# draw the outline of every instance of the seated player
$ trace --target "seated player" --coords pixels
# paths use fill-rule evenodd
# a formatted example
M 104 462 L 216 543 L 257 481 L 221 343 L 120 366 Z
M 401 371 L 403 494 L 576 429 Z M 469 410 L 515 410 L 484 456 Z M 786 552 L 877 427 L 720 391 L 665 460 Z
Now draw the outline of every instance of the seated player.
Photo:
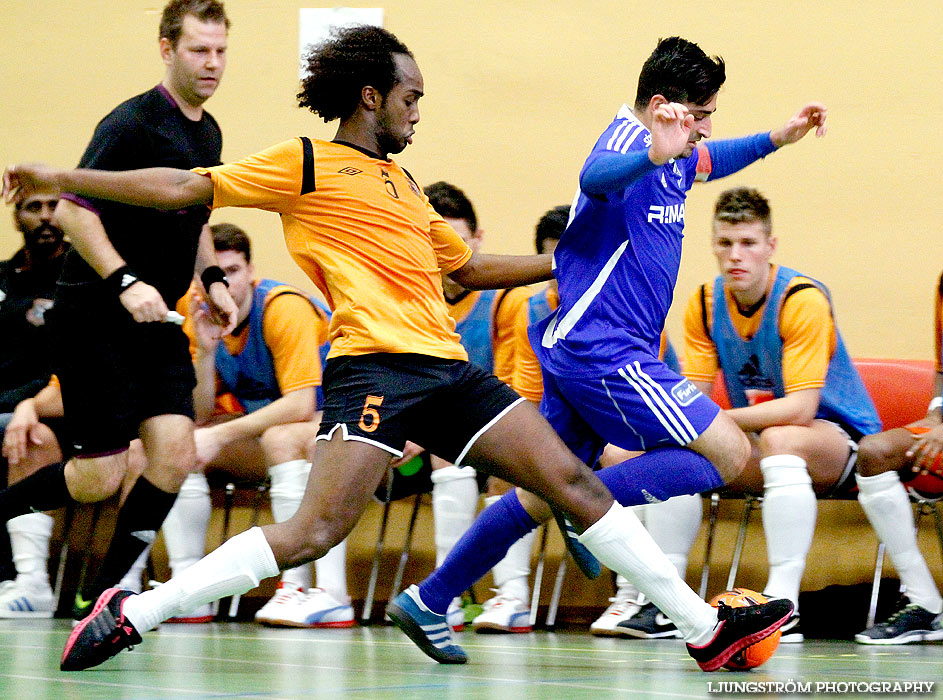
M 746 470 L 727 487 L 734 492 L 763 493 L 762 515 L 770 570 L 763 595 L 791 600 L 796 610 L 782 630 L 781 643 L 802 642 L 798 604 L 801 579 L 814 532 L 817 508 L 816 498 L 850 485 L 861 436 L 880 430 L 880 420 L 837 330 L 828 292 L 822 284 L 789 268 L 770 263 L 777 246 L 768 200 L 754 188 L 739 187 L 722 192 L 714 206 L 712 246 L 721 273 L 714 282 L 702 285 L 690 298 L 684 318 L 685 336 L 684 375 L 708 395 L 720 369 L 733 407 L 727 413 L 750 437 L 753 448 Z M 658 516 L 658 524 L 649 521 L 648 529 L 670 557 L 684 562 L 700 526 L 702 511 L 700 497 L 682 497 L 646 507 Z M 650 602 L 629 620 L 619 624 L 629 636 L 651 639 L 678 635 L 677 629 Z
M 238 308 L 238 325 L 231 335 L 217 341 L 196 296 L 191 296 L 192 313 L 184 326 L 194 350 L 197 379 L 194 398 L 198 426 L 195 435 L 199 471 L 188 476 L 163 527 L 172 572 L 175 576 L 204 556 L 207 527 L 211 511 L 209 486 L 204 472 L 219 471 L 252 481 L 271 478 L 270 496 L 274 521 L 282 522 L 293 516 L 302 498 L 311 466 L 305 457 L 305 447 L 317 434 L 319 417 L 317 391 L 320 383 L 321 345 L 326 345 L 328 314 L 314 298 L 291 286 L 256 277 L 248 234 L 233 224 L 210 226 L 217 258 L 227 277 L 230 292 Z M 302 627 L 345 627 L 355 624 L 346 583 L 346 542 L 342 542 L 315 563 L 318 587 L 312 589 L 310 564 L 284 570 L 277 594 L 256 614 L 256 620 L 267 625 Z M 212 617 L 209 605 L 177 617 L 176 621 L 206 622 Z
M 14 567 L 14 577 L 0 582 L 0 618 L 52 617 L 56 606 L 48 575 L 48 559 L 49 545 L 54 519 L 46 513 L 39 512 L 18 516 L 6 522 Z M 13 412 L 0 415 L 0 439 L 2 443 L 2 461 L 6 462 L 8 484 L 16 483 L 44 466 L 62 460 L 62 450 L 52 425 L 61 426 L 62 404 L 57 384 L 53 382 L 38 392 L 35 397 L 25 398 L 17 404 Z
M 72 451 L 63 417 L 62 395 L 57 377 L 52 376 L 48 385 L 34 396 L 21 401 L 12 414 L 5 414 L 8 420 L 0 434 L 3 458 L 9 464 L 9 484 L 18 483 L 42 468 L 67 458 Z M 0 584 L 0 618 L 51 617 L 57 607 L 48 576 L 49 545 L 54 522 L 48 513 L 35 512 L 13 518 L 8 523 L 17 579 Z M 138 439 L 129 444 L 129 468 L 117 499 L 118 508 L 122 504 L 145 466 L 143 447 Z M 140 582 L 142 565 L 132 568 Z M 126 576 L 118 585 L 127 586 L 130 577 Z
M 17 203 L 13 209 L 13 223 L 22 235 L 23 244 L 10 259 L 0 261 L 0 435 L 20 402 L 37 394 L 48 383 L 51 373 L 51 342 L 45 314 L 52 307 L 56 283 L 70 245 L 64 239 L 64 233 L 55 223 L 54 212 L 58 199 L 56 194 L 38 193 Z M 12 557 L 7 529 L 0 526 L 0 585 L 17 577 Z M 0 486 L 7 486 L 6 464 L 0 459 Z M 40 518 L 28 518 L 13 525 L 14 529 L 27 522 L 38 522 Z
M 905 486 L 919 474 L 931 473 L 938 478 L 933 485 L 943 487 L 943 474 L 938 463 L 943 452 L 943 424 L 941 420 L 943 351 L 943 274 L 937 287 L 935 339 L 937 372 L 933 399 L 924 418 L 910 425 L 866 437 L 860 443 L 857 471 L 858 501 L 886 549 L 906 590 L 907 604 L 886 621 L 875 625 L 854 637 L 861 644 L 895 645 L 943 639 L 943 600 L 917 544 L 910 499 Z

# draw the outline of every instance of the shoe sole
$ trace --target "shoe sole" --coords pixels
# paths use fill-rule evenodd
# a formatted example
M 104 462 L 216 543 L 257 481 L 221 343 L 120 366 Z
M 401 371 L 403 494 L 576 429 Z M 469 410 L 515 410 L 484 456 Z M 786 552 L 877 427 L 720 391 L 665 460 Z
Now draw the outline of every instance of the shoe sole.
M 386 613 L 393 623 L 411 639 L 425 654 L 439 663 L 452 664 L 463 664 L 467 662 L 467 657 L 463 657 L 445 655 L 442 651 L 430 643 L 424 632 L 414 619 L 393 601 L 388 605 Z
M 874 639 L 860 635 L 855 635 L 855 642 L 860 644 L 871 645 L 903 645 L 923 642 L 943 640 L 943 631 L 929 631 L 912 632 L 887 639 Z
M 214 621 L 215 617 L 214 615 L 204 615 L 206 616 L 184 617 L 174 617 L 166 620 L 163 622 L 170 624 L 206 624 Z
M 487 634 L 523 634 L 532 632 L 532 626 L 525 626 L 509 627 L 500 625 L 496 623 L 487 623 L 473 623 L 473 628 L 476 633 Z
M 623 630 L 616 628 L 595 628 L 591 627 L 590 630 L 591 634 L 595 636 L 606 637 L 622 637 L 627 636 Z
M 648 640 L 663 639 L 680 639 L 683 635 L 676 629 L 663 632 L 649 632 L 633 628 L 621 627 L 621 635 L 627 637 L 635 639 L 644 639 Z
M 263 620 L 257 619 L 254 622 L 267 627 L 297 628 L 310 629 L 337 629 L 354 627 L 356 623 L 354 619 L 341 621 L 312 623 L 308 623 L 276 619 L 267 619 Z
M 115 588 L 109 590 L 99 598 L 88 615 L 74 626 L 65 646 L 60 662 L 60 669 L 63 671 L 73 671 L 84 670 L 88 667 L 78 668 L 65 668 L 65 662 L 78 638 L 92 619 L 108 605 L 115 595 L 122 590 Z
M 783 634 L 780 639 L 780 644 L 793 644 L 802 643 L 805 641 L 804 636 L 801 632 L 796 632 L 794 633 Z
M 792 614 L 791 609 L 790 612 L 764 629 L 746 637 L 738 640 L 729 646 L 718 655 L 709 660 L 702 662 L 695 659 L 701 669 L 706 672 L 711 672 L 716 671 L 723 667 L 735 654 L 749 646 L 764 639 L 783 626 Z
M 4 610 L 0 612 L 0 619 L 22 619 L 26 618 L 31 619 L 49 619 L 53 617 L 53 611 L 20 611 Z

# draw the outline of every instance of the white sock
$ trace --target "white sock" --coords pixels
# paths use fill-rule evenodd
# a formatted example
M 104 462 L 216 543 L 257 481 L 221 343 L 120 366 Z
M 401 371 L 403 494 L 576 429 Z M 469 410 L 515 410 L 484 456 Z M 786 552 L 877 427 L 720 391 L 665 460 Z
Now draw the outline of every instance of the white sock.
M 911 602 L 939 615 L 943 608 L 943 601 L 917 543 L 910 500 L 895 470 L 868 477 L 855 474 L 859 490 L 859 502 L 879 538 L 885 545 L 888 554 L 906 588 L 906 594 Z
M 136 593 L 140 593 L 142 589 L 143 572 L 151 550 L 152 545 L 147 545 L 128 571 L 116 585 L 116 587 L 121 589 L 130 590 Z
M 49 544 L 54 522 L 53 518 L 43 513 L 30 513 L 10 519 L 6 525 L 9 533 L 14 564 L 17 572 L 16 582 L 29 586 L 50 589 L 48 573 L 48 562 Z
M 682 579 L 686 578 L 689 553 L 699 532 L 703 516 L 703 511 L 700 494 L 675 496 L 664 502 L 645 505 L 645 526 L 656 543 L 675 567 Z
M 129 597 L 124 603 L 123 612 L 140 634 L 152 629 L 165 619 L 186 614 L 199 606 L 226 596 L 245 593 L 258 585 L 261 580 L 278 574 L 279 569 L 272 551 L 261 529 L 256 527 L 235 536 L 192 566 L 162 585 L 138 595 Z
M 204 474 L 198 472 L 189 474 L 184 481 L 173 506 L 164 521 L 162 529 L 172 576 L 176 576 L 202 558 L 206 552 L 206 536 L 211 513 L 210 489 Z
M 432 499 L 436 553 L 436 567 L 440 566 L 450 551 L 473 522 L 478 506 L 478 489 L 475 469 L 451 465 L 431 472 L 431 480 L 433 484 Z
M 764 483 L 762 515 L 769 565 L 769 575 L 763 594 L 790 600 L 798 613 L 798 599 L 801 580 L 814 533 L 817 513 L 817 502 L 805 460 L 797 456 L 784 454 L 765 457 L 760 462 Z
M 492 571 L 495 586 L 501 595 L 513 597 L 529 605 L 530 593 L 529 580 L 531 559 L 536 535 L 535 529 L 522 537 L 510 547 L 504 557 L 494 567 Z M 490 496 L 485 499 L 486 508 L 502 496 Z
M 632 510 L 615 503 L 608 512 L 579 536 L 579 541 L 591 551 L 604 565 L 628 579 L 663 612 L 671 619 L 689 644 L 701 645 L 711 640 L 717 620 L 717 611 L 697 596 L 678 575 L 674 566 L 659 548 Z
M 323 589 L 339 602 L 349 602 L 347 590 L 346 567 L 346 554 L 347 550 L 346 538 L 327 552 L 324 556 L 315 561 L 316 581 L 318 587 Z
M 270 498 L 273 518 L 276 523 L 283 522 L 291 518 L 296 512 L 303 498 L 312 464 L 303 459 L 286 462 L 270 467 L 268 473 L 271 479 Z M 310 563 L 301 566 L 285 570 L 282 575 L 282 582 L 287 587 L 305 589 L 311 586 L 312 580 Z

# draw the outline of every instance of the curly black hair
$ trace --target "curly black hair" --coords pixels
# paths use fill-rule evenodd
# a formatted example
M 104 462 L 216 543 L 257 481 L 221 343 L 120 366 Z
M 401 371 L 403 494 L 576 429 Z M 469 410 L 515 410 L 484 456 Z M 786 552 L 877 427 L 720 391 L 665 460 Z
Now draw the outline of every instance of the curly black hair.
M 352 115 L 360 102 L 362 87 L 370 85 L 386 96 L 398 80 L 394 56 L 398 54 L 412 55 L 408 48 L 391 33 L 379 27 L 367 25 L 356 25 L 335 30 L 330 39 L 311 48 L 306 56 L 306 74 L 297 97 L 299 107 L 306 108 L 323 118 L 325 122 L 346 118 Z
M 686 102 L 697 105 L 706 104 L 720 89 L 726 78 L 724 60 L 718 56 L 710 57 L 696 44 L 680 37 L 661 39 L 653 52 L 643 65 L 639 78 L 635 107 L 645 110 L 654 95 L 660 94 L 671 102 Z

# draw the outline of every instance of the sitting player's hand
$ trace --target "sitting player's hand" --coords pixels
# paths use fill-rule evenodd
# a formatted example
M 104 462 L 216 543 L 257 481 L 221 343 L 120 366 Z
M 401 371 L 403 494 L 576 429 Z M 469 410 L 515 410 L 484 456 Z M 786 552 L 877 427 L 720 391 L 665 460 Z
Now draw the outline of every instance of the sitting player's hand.
M 216 429 L 219 426 L 209 426 L 211 427 L 198 428 L 194 433 L 197 457 L 196 461 L 198 469 L 202 470 L 206 465 L 214 460 L 219 454 L 222 449 L 224 443 Z
M 237 324 L 238 316 L 238 308 L 231 296 L 227 287 L 223 283 L 211 284 L 206 296 L 207 308 L 212 322 L 216 327 L 219 334 L 215 337 L 220 338 L 231 333 Z
M 943 423 L 935 426 L 926 433 L 914 435 L 913 443 L 905 455 L 911 460 L 911 468 L 913 472 L 925 474 L 931 473 L 943 477 L 943 465 L 941 465 L 941 456 L 943 456 Z
M 41 441 L 34 432 L 35 427 L 39 424 L 39 419 L 32 399 L 27 399 L 18 403 L 5 430 L 2 448 L 2 456 L 7 459 L 10 466 L 17 466 L 25 457 L 30 444 L 39 446 Z
M 122 292 L 119 297 L 122 304 L 137 322 L 141 323 L 148 322 L 165 322 L 168 309 L 163 299 L 157 289 L 139 280 Z

